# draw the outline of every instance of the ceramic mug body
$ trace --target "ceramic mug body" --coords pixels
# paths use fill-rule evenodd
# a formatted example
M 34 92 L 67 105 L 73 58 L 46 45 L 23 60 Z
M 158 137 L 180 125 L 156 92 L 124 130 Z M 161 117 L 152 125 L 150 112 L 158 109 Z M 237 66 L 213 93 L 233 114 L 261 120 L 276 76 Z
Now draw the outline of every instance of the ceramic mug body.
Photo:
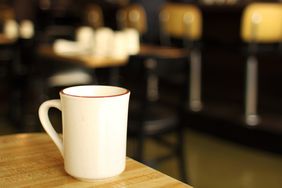
M 107 178 L 115 176 L 119 174 L 125 169 L 126 159 L 126 145 L 127 123 L 129 97 L 130 92 L 123 88 L 111 86 L 77 86 L 64 89 L 60 93 L 60 100 L 53 100 L 44 102 L 39 109 L 39 116 L 42 124 L 46 131 L 55 142 L 64 157 L 64 163 L 66 172 L 79 179 L 88 181 Z M 63 142 L 60 146 L 60 140 L 56 137 L 57 133 L 54 134 L 53 127 L 45 121 L 47 115 L 48 119 L 48 108 L 53 107 L 59 108 L 62 112 L 63 136 Z

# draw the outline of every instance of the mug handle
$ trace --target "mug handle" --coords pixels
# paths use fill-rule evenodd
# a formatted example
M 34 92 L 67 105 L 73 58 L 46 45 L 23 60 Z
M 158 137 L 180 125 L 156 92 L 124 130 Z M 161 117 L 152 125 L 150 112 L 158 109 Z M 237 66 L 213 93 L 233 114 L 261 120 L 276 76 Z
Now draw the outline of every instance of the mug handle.
M 42 125 L 45 130 L 54 142 L 58 148 L 62 156 L 64 157 L 63 152 L 63 141 L 53 127 L 50 121 L 48 114 L 49 109 L 53 107 L 59 109 L 61 112 L 61 102 L 59 99 L 55 99 L 53 100 L 49 100 L 44 102 L 40 105 L 38 113 L 39 113 L 39 118 Z

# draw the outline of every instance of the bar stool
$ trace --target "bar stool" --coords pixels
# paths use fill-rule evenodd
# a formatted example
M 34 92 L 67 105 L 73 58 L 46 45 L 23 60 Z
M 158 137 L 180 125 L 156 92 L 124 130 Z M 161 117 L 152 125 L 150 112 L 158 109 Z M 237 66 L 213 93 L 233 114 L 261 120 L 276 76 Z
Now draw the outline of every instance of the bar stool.
M 171 39 L 176 38 L 181 39 L 184 47 L 190 54 L 189 58 L 190 64 L 190 78 L 189 99 L 189 103 L 186 105 L 189 106 L 190 110 L 196 112 L 202 110 L 201 89 L 201 52 L 199 46 L 197 42 L 200 40 L 202 33 L 202 15 L 200 10 L 197 6 L 190 4 L 166 3 L 162 8 L 160 13 L 161 33 L 160 37 L 161 44 L 166 45 L 171 45 L 172 42 Z
M 190 110 L 196 112 L 202 110 L 201 89 L 201 52 L 199 46 L 197 42 L 200 40 L 202 33 L 202 16 L 201 12 L 198 7 L 194 5 L 186 4 L 170 3 L 166 3 L 161 9 L 159 16 L 160 24 L 161 25 L 160 42 L 162 46 L 171 46 L 171 38 L 177 38 L 182 40 L 184 48 L 190 53 L 189 57 L 190 65 L 190 77 L 189 100 L 188 105 Z M 146 13 L 143 7 L 137 4 L 131 4 L 118 12 L 117 18 L 118 24 L 120 29 L 125 28 L 133 28 L 137 30 L 140 34 L 142 42 L 142 36 L 147 33 L 147 28 Z M 158 48 L 154 47 L 155 51 L 158 52 Z M 179 58 L 179 56 L 171 58 Z
M 184 143 L 184 131 L 186 103 L 188 89 L 187 89 L 189 77 L 187 77 L 188 67 L 187 58 L 190 58 L 190 49 L 182 48 L 172 48 L 168 42 L 163 42 L 163 38 L 168 41 L 170 38 L 171 31 L 166 28 L 172 23 L 177 27 L 181 27 L 181 34 L 177 33 L 188 47 L 188 41 L 182 39 L 189 36 L 194 39 L 200 37 L 200 32 L 201 21 L 200 12 L 189 7 L 188 12 L 183 18 L 173 19 L 168 19 L 164 20 L 164 16 L 173 18 L 170 12 L 170 7 L 177 8 L 172 14 L 176 14 L 182 5 L 178 4 L 167 4 L 161 9 L 160 16 L 160 21 L 162 26 L 162 32 L 161 45 L 152 44 L 148 46 L 141 42 L 140 52 L 137 56 L 144 59 L 144 82 L 140 90 L 144 91 L 143 96 L 138 102 L 132 103 L 129 118 L 129 136 L 134 136 L 137 140 L 137 146 L 136 159 L 143 162 L 152 164 L 161 162 L 173 156 L 177 157 L 182 180 L 187 181 L 188 176 L 185 168 L 186 164 L 185 157 L 185 153 L 183 147 Z M 163 74 L 169 75 L 171 69 L 168 68 L 164 74 L 160 68 L 167 61 L 172 60 L 185 60 L 184 67 L 177 73 L 184 75 L 181 84 L 178 94 L 174 99 L 176 102 L 173 106 L 163 99 L 163 94 L 159 87 L 159 84 L 162 78 Z M 147 22 L 146 13 L 142 6 L 137 4 L 133 4 L 119 11 L 117 17 L 120 29 L 128 27 L 135 28 L 140 34 L 142 42 L 142 35 L 146 34 L 147 30 Z M 144 156 L 145 146 L 144 142 L 147 137 L 153 138 L 156 142 L 168 147 L 173 152 L 166 156 L 162 156 L 153 161 L 145 161 Z M 193 77 L 193 90 L 201 87 L 194 85 L 200 84 L 199 57 L 193 70 L 198 72 Z M 198 111 L 201 107 L 201 103 L 199 99 L 199 90 L 192 94 L 191 99 L 193 102 L 193 110 Z M 168 142 L 163 136 L 168 133 L 176 133 L 176 143 Z M 188 33 L 184 32 L 184 17 L 189 23 Z M 194 21 L 198 22 L 197 29 L 192 28 Z M 176 63 L 168 61 L 167 65 L 173 67 Z M 192 59 L 195 59 L 196 51 Z M 189 16 L 191 11 L 192 18 Z
M 245 8 L 242 16 L 241 27 L 241 36 L 242 40 L 248 44 L 247 56 L 246 79 L 245 108 L 245 121 L 247 125 L 254 126 L 259 124 L 259 116 L 257 112 L 257 97 L 258 83 L 257 79 L 258 75 L 258 64 L 257 55 L 260 51 L 260 45 L 266 45 L 273 44 L 281 42 L 282 38 L 282 9 L 281 4 L 277 3 L 252 3 Z

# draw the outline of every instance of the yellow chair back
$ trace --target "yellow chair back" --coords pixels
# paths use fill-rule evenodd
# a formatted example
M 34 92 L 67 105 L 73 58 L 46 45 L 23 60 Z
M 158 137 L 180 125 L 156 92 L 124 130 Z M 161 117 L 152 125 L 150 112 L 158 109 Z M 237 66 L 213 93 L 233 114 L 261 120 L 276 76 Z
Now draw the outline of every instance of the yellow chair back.
M 0 22 L 3 23 L 7 20 L 15 19 L 15 13 L 12 7 L 1 5 L 0 6 Z
M 202 16 L 201 12 L 198 7 L 189 4 L 167 3 L 161 8 L 160 17 L 161 26 L 163 31 L 171 36 L 180 38 L 182 37 L 186 37 L 190 39 L 196 40 L 201 38 L 202 32 Z
M 147 30 L 147 21 L 146 14 L 144 9 L 141 5 L 137 4 L 132 4 L 118 11 L 117 16 L 117 20 L 119 28 L 120 29 L 128 28 L 132 28 L 136 29 L 139 33 L 144 34 Z
M 86 7 L 85 17 L 85 20 L 86 24 L 90 26 L 95 29 L 99 28 L 104 26 L 103 12 L 100 6 L 95 4 L 92 4 Z
M 275 42 L 279 42 L 282 38 L 282 5 L 278 3 L 252 3 L 246 7 L 243 13 L 241 23 L 241 37 L 243 41 L 248 42 L 271 43 Z

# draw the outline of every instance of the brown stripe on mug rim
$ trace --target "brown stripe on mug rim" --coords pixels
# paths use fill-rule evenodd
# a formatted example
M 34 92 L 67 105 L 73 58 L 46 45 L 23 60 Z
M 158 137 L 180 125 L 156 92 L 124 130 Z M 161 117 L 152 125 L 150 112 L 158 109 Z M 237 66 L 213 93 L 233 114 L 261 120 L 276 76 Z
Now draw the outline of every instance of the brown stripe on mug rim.
M 67 96 L 81 98 L 108 98 L 122 96 L 127 94 L 131 92 L 127 89 L 122 87 L 115 86 L 105 85 L 78 85 L 80 86 L 75 86 L 69 87 L 62 89 L 59 93 L 64 95 Z M 89 86 L 96 86 L 101 87 L 99 86 L 106 87 L 112 87 L 119 88 L 124 90 L 126 91 L 120 94 L 113 95 L 95 96 L 89 96 L 75 95 L 66 93 L 63 91 L 70 88 L 79 87 L 86 87 Z

